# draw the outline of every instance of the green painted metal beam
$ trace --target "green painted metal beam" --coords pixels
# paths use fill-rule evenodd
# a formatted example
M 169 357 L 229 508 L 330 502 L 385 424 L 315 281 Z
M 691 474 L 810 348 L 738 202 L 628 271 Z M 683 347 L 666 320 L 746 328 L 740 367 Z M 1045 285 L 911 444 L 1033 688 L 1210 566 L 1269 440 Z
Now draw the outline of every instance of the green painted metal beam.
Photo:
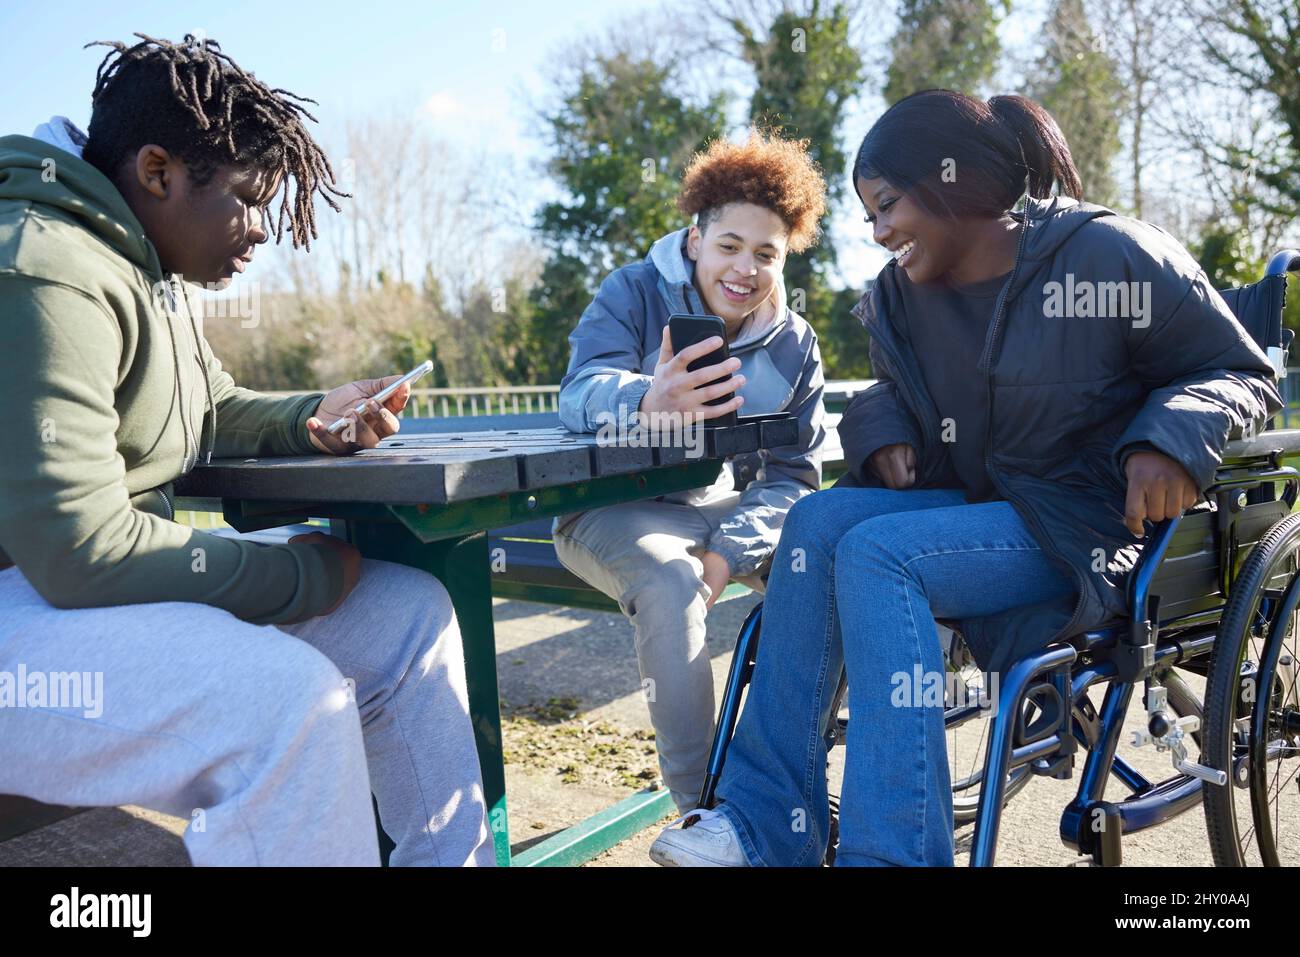
M 604 476 L 586 481 L 528 491 L 489 496 L 443 506 L 388 506 L 392 513 L 415 535 L 425 542 L 484 529 L 503 528 L 539 518 L 550 517 L 707 486 L 715 480 L 721 467 L 721 459 L 706 459 L 651 471 Z M 312 514 L 329 515 L 328 510 Z
M 517 867 L 574 866 L 587 862 L 601 853 L 674 812 L 670 793 L 665 787 L 655 790 L 643 790 L 572 827 L 565 830 L 514 856 L 510 864 Z
M 499 576 L 493 576 L 492 593 L 494 597 L 510 600 L 525 601 L 603 612 L 622 613 L 618 603 L 602 593 L 593 589 L 568 588 L 557 586 L 543 585 L 504 580 Z M 723 601 L 749 594 L 751 590 L 740 582 L 730 582 L 718 600 Z
M 501 580 L 498 575 L 493 577 L 492 594 L 496 597 L 510 600 L 534 602 L 601 612 L 620 612 L 618 604 L 600 592 L 590 589 L 569 588 Z

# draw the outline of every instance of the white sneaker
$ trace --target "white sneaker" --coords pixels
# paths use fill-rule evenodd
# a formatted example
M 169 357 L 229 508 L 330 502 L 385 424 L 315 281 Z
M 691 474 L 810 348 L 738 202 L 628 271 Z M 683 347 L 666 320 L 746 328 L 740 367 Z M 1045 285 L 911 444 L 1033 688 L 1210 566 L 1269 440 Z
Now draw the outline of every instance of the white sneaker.
M 662 866 L 673 867 L 744 867 L 749 865 L 741 847 L 737 833 L 727 818 L 716 810 L 697 809 L 683 816 L 666 827 L 652 845 L 649 852 L 651 859 Z

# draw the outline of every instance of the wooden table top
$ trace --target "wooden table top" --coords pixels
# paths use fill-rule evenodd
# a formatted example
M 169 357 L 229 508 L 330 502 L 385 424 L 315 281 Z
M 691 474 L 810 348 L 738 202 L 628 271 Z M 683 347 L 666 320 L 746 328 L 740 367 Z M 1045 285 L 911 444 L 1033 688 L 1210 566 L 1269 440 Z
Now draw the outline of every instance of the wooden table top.
M 498 494 L 539 489 L 615 475 L 674 466 L 701 459 L 716 459 L 797 442 L 797 422 L 791 416 L 741 418 L 736 426 L 703 429 L 701 437 L 682 444 L 615 444 L 602 441 L 596 434 L 576 434 L 557 428 L 400 434 L 385 440 L 376 448 L 345 456 L 324 455 L 217 460 L 198 467 L 174 483 L 177 496 L 276 501 L 359 502 L 394 505 L 447 504 Z

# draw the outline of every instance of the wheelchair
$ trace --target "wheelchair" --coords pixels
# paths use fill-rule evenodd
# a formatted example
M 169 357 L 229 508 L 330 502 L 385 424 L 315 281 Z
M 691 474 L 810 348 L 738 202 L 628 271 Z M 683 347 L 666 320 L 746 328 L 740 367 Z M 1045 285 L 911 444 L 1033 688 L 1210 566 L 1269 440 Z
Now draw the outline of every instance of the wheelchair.
M 1300 820 L 1285 835 L 1279 821 L 1285 812 L 1300 818 L 1300 512 L 1293 512 L 1300 494 L 1300 473 L 1282 459 L 1300 453 L 1300 430 L 1282 429 L 1231 440 L 1202 505 L 1156 526 L 1128 580 L 1129 618 L 1026 655 L 1004 672 L 991 717 L 958 633 L 949 648 L 949 667 L 969 693 L 945 696 L 955 827 L 973 825 L 970 865 L 992 866 L 1004 807 L 1036 774 L 1068 781 L 1085 753 L 1077 791 L 1061 816 L 1059 832 L 1062 843 L 1104 867 L 1122 864 L 1122 838 L 1203 805 L 1214 863 L 1219 866 L 1300 864 Z M 1292 333 L 1281 326 L 1287 272 L 1300 272 L 1300 251 L 1284 250 L 1271 257 L 1263 280 L 1220 293 L 1283 377 Z M 758 659 L 763 605 L 753 608 L 740 630 L 724 690 L 699 806 L 711 809 L 747 686 Z M 1145 729 L 1133 733 L 1129 743 L 1168 754 L 1174 774 L 1155 783 L 1117 753 L 1126 715 L 1140 681 L 1146 713 Z M 846 739 L 847 718 L 840 715 L 848 683 L 842 673 L 823 732 L 828 752 Z M 961 727 L 975 720 L 985 723 L 969 761 L 951 754 Z M 827 864 L 834 861 L 839 806 L 833 796 Z M 1105 800 L 1106 786 L 1114 777 L 1128 794 L 1121 800 Z M 1099 708 L 1088 694 L 1093 685 L 1105 689 Z

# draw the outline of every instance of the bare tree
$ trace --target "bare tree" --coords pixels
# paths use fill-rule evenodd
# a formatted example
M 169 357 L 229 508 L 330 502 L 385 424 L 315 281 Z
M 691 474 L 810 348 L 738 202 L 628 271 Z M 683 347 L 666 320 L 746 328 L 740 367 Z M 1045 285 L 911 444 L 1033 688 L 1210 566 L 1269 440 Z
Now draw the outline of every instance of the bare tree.
M 1152 126 L 1168 100 L 1168 86 L 1178 63 L 1194 40 L 1189 24 L 1177 15 L 1164 0 L 1095 0 L 1094 19 L 1105 50 L 1114 64 L 1121 85 L 1125 91 L 1124 118 L 1128 129 L 1127 146 L 1129 165 L 1130 206 L 1135 216 L 1142 218 L 1146 201 L 1144 173 L 1166 144 L 1153 134 Z

